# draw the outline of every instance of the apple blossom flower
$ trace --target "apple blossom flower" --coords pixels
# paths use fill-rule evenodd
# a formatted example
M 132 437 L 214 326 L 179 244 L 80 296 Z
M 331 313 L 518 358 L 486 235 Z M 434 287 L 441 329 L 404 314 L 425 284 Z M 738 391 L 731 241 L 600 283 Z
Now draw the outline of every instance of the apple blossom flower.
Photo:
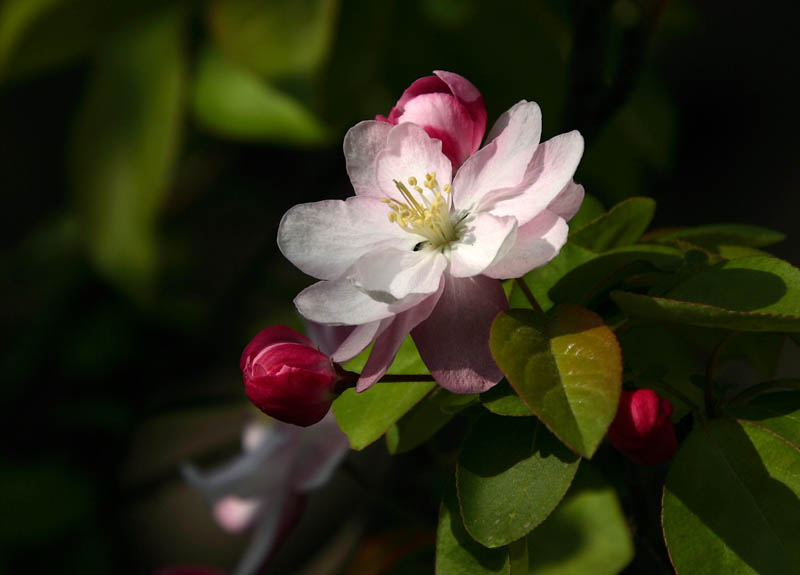
M 315 425 L 304 428 L 278 422 L 270 424 L 250 423 L 244 428 L 242 440 L 244 453 L 230 462 L 213 471 L 203 472 L 190 464 L 183 465 L 183 475 L 189 484 L 202 490 L 211 503 L 215 520 L 226 531 L 236 533 L 249 529 L 253 529 L 253 537 L 235 572 L 236 575 L 250 575 L 256 572 L 282 537 L 291 529 L 299 514 L 305 494 L 327 483 L 349 449 L 347 437 L 341 432 L 332 415 L 328 415 Z
M 294 303 L 304 318 L 322 324 L 356 326 L 331 357 L 338 362 L 348 360 L 374 341 L 374 345 L 355 390 L 362 391 L 381 379 L 405 337 L 411 333 L 423 360 L 438 384 L 455 393 L 478 393 L 495 385 L 503 377 L 490 355 L 488 340 L 492 319 L 508 305 L 500 280 L 520 276 L 552 259 L 567 240 L 569 218 L 576 213 L 585 192 L 571 180 L 583 153 L 583 139 L 576 130 L 540 143 L 541 113 L 537 104 L 523 100 L 503 114 L 490 132 L 487 145 L 468 157 L 455 173 L 441 142 L 414 123 L 360 122 L 348 132 L 343 143 L 347 169 L 356 195 L 345 200 L 330 200 L 298 205 L 284 215 L 278 231 L 278 244 L 283 254 L 302 271 L 321 280 L 298 294 Z
M 311 425 L 322 419 L 329 410 L 333 400 L 343 389 L 354 386 L 355 375 L 344 370 L 314 346 L 313 341 L 282 324 L 264 329 L 258 333 L 243 351 L 240 362 L 246 393 L 251 401 L 265 413 L 279 420 L 301 426 Z
M 674 409 L 671 402 L 650 389 L 640 389 L 633 391 L 622 391 L 617 413 L 608 431 L 609 440 L 621 452 L 631 459 L 643 465 L 655 465 L 667 462 L 673 457 L 678 448 L 674 427 L 670 419 Z
M 475 86 L 465 78 L 457 74 L 444 71 L 435 71 L 434 75 L 420 78 L 412 83 L 403 93 L 398 101 L 387 116 L 379 115 L 374 119 L 392 124 L 411 122 L 420 126 L 432 137 L 442 141 L 442 152 L 450 159 L 455 170 L 473 153 L 477 151 L 483 138 L 486 126 L 487 115 L 482 96 Z

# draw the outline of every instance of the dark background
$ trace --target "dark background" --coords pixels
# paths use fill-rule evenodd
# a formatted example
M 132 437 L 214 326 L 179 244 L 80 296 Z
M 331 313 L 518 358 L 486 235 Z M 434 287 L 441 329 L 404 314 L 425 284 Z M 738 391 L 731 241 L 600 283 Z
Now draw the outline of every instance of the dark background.
M 281 214 L 296 203 L 351 194 L 340 147 L 345 130 L 356 122 L 387 111 L 407 85 L 436 68 L 459 72 L 481 89 L 491 121 L 520 98 L 535 100 L 542 106 L 545 138 L 577 127 L 588 145 L 575 179 L 608 207 L 630 195 L 651 195 L 658 203 L 655 226 L 674 226 L 731 221 L 767 226 L 790 236 L 771 251 L 794 263 L 800 262 L 798 171 L 797 14 L 790 2 L 692 2 L 688 0 L 483 1 L 213 0 L 202 3 L 8 0 L 0 6 L 0 237 L 0 371 L 3 407 L 0 432 L 0 571 L 7 573 L 140 573 L 180 561 L 231 566 L 248 536 L 231 537 L 216 529 L 200 496 L 184 487 L 177 468 L 183 460 L 212 462 L 235 452 L 241 423 L 252 414 L 242 392 L 237 358 L 257 330 L 277 322 L 299 325 L 290 300 L 309 280 L 281 258 L 274 241 Z M 318 503 L 313 527 L 290 538 L 283 568 L 304 562 L 348 516 Z M 435 518 L 436 505 L 414 490 L 427 463 L 423 454 L 397 460 L 388 488 Z M 358 494 L 357 488 L 338 477 L 340 493 Z

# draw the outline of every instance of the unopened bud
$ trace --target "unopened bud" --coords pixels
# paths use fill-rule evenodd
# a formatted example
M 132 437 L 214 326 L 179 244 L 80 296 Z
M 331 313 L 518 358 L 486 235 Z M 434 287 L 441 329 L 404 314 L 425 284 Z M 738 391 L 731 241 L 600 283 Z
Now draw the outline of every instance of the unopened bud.
M 622 391 L 616 416 L 608 431 L 609 440 L 619 451 L 638 463 L 646 465 L 655 465 L 667 462 L 674 456 L 678 447 L 674 427 L 670 419 L 674 408 L 668 400 L 659 396 L 653 390 L 640 389 L 632 392 Z

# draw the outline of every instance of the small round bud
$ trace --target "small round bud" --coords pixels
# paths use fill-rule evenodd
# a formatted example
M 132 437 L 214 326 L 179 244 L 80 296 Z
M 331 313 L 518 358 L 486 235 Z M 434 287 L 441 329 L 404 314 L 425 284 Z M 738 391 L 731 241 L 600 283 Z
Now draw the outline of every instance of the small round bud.
M 674 407 L 667 399 L 659 397 L 653 390 L 640 389 L 633 391 L 622 391 L 616 416 L 608 431 L 609 440 L 618 450 L 637 463 L 648 465 L 655 465 L 667 462 L 674 456 L 678 447 L 674 427 L 670 419 Z

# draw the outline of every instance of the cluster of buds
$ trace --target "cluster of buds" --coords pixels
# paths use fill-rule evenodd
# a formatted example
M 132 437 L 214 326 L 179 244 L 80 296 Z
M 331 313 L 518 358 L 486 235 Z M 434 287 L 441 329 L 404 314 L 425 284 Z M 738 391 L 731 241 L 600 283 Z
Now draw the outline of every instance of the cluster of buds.
M 616 416 L 608 431 L 609 440 L 621 452 L 635 462 L 645 465 L 656 465 L 665 463 L 673 457 L 678 448 L 674 427 L 670 418 L 673 412 L 673 407 L 669 400 L 661 397 L 650 389 L 640 389 L 633 391 L 622 391 Z
M 266 414 L 281 421 L 305 427 L 315 424 L 327 414 L 334 399 L 345 389 L 355 386 L 359 375 L 345 370 L 316 348 L 311 340 L 286 326 L 278 325 L 260 331 L 245 348 L 241 357 L 240 365 L 243 375 L 246 394 L 253 403 Z

